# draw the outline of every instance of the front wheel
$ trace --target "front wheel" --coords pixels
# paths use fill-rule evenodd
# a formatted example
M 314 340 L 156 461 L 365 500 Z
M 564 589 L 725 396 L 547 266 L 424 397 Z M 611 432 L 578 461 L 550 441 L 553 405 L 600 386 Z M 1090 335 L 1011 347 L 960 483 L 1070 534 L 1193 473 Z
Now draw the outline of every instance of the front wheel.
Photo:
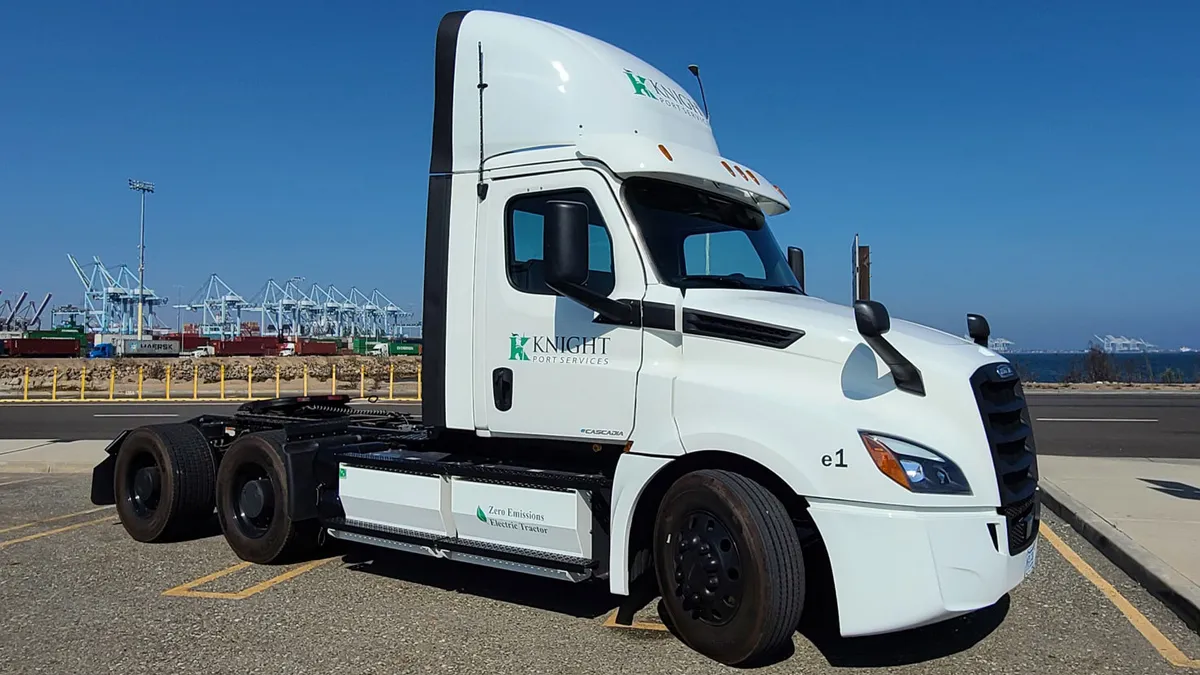
M 745 665 L 773 655 L 789 644 L 800 620 L 805 600 L 805 572 L 799 539 L 785 507 L 769 490 L 742 475 L 722 470 L 700 470 L 683 475 L 667 491 L 660 504 L 655 527 L 654 558 L 657 578 L 668 617 L 683 642 L 698 652 L 726 665 Z

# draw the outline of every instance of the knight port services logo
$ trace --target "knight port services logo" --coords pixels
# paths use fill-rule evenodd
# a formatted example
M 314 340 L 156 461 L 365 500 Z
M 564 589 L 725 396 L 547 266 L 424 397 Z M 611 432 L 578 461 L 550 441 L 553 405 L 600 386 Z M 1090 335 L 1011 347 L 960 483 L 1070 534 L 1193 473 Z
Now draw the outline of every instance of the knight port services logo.
M 549 529 L 537 523 L 545 522 L 545 516 L 538 513 L 509 508 L 491 506 L 485 511 L 481 506 L 477 506 L 476 516 L 479 521 L 494 527 L 538 534 L 547 534 Z
M 528 336 L 514 333 L 509 336 L 509 360 L 570 365 L 591 365 L 604 366 L 609 364 L 607 349 L 610 337 L 556 336 Z
M 708 119 L 703 110 L 688 94 L 671 86 L 638 74 L 626 69 L 624 73 L 632 87 L 635 96 L 642 96 L 658 102 L 663 105 L 681 112 L 708 125 Z

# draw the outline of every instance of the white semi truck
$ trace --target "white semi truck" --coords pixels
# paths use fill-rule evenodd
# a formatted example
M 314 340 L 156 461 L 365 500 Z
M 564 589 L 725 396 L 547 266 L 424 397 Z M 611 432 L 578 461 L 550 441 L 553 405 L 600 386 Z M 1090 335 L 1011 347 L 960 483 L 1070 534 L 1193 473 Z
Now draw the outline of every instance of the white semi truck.
M 782 252 L 765 220 L 790 208 L 788 197 L 760 172 L 720 153 L 705 110 L 677 82 L 646 62 L 603 41 L 541 21 L 488 11 L 448 13 L 438 28 L 424 279 L 424 393 L 420 420 L 349 406 L 346 396 L 302 397 L 247 403 L 235 414 L 132 429 L 115 439 L 93 477 L 93 502 L 115 503 L 127 533 L 143 543 L 183 535 L 216 510 L 229 546 L 243 560 L 266 564 L 295 560 L 332 538 L 578 582 L 601 583 L 615 595 L 660 594 L 670 624 L 688 646 L 726 665 L 766 658 L 791 640 L 812 589 L 832 589 L 839 633 L 858 637 L 923 626 L 992 605 L 1022 581 L 1034 566 L 1039 518 L 1036 453 L 1021 384 L 1010 362 L 986 348 L 987 321 L 969 314 L 970 340 L 889 317 L 878 301 L 839 306 L 805 294 L 799 249 Z

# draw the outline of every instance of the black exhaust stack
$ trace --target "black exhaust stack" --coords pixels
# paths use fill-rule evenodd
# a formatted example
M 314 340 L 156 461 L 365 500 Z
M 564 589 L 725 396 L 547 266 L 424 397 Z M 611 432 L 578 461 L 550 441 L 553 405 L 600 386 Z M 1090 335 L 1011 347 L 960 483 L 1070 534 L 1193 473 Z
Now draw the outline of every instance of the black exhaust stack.
M 897 388 L 919 396 L 925 396 L 923 379 L 918 368 L 895 349 L 883 336 L 890 330 L 890 316 L 884 305 L 877 301 L 859 300 L 854 303 L 855 316 L 857 328 L 867 343 L 880 357 L 889 368 Z

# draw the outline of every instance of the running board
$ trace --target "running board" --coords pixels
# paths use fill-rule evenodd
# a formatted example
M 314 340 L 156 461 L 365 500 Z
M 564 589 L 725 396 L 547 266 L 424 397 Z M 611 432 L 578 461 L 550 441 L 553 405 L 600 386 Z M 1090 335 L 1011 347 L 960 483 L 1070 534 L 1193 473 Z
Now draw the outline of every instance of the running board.
M 597 560 L 541 552 L 493 543 L 461 540 L 457 537 L 443 537 L 412 530 L 378 524 L 360 522 L 345 518 L 334 518 L 322 523 L 333 537 L 344 540 L 512 571 L 574 582 L 580 582 L 593 576 L 599 565 Z

